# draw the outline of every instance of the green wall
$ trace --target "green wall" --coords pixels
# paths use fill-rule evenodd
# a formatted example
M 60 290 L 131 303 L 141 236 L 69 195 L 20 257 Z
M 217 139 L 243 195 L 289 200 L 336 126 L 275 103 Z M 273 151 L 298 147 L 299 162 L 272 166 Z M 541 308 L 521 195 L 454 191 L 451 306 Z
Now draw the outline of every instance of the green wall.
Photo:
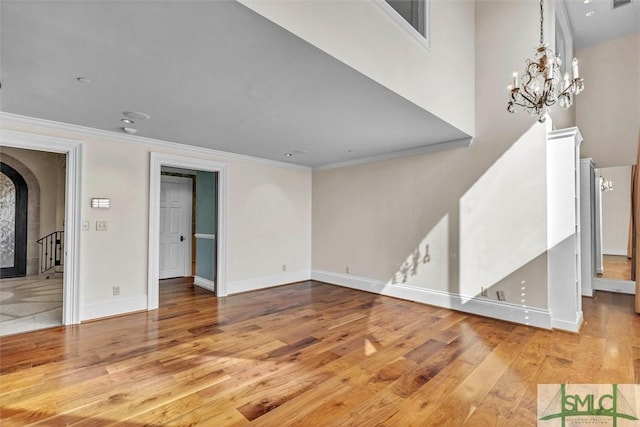
M 217 173 L 198 171 L 196 179 L 196 234 L 217 234 L 217 219 L 216 215 L 217 209 L 216 203 L 217 193 Z M 210 239 L 196 238 L 196 275 L 207 280 L 214 281 L 216 277 L 216 241 Z

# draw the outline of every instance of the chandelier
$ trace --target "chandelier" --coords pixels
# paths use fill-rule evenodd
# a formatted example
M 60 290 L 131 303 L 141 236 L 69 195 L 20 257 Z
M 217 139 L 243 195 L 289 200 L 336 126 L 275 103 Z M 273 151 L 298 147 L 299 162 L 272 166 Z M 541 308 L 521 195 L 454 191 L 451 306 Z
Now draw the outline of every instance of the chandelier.
M 574 97 L 584 89 L 584 80 L 579 75 L 577 58 L 573 58 L 572 65 L 573 78 L 571 80 L 567 71 L 561 79 L 560 74 L 561 59 L 544 42 L 544 25 L 543 0 L 540 0 L 540 44 L 536 51 L 534 59 L 527 59 L 525 65 L 525 72 L 520 78 L 517 69 L 513 71 L 513 82 L 509 85 L 510 97 L 507 108 L 510 113 L 514 113 L 516 105 L 520 107 L 531 115 L 537 118 L 540 123 L 544 122 L 548 108 L 558 102 L 562 108 L 567 109 L 573 105 Z

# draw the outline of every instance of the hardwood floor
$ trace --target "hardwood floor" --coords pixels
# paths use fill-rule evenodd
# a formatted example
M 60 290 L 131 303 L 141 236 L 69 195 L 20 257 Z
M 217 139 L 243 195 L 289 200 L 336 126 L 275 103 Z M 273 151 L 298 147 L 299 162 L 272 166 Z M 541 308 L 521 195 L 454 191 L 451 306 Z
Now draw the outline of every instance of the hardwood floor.
M 536 388 L 538 383 L 636 383 L 640 378 L 640 318 L 634 314 L 634 296 L 597 292 L 594 299 L 584 299 L 585 323 L 580 335 L 548 331 L 314 282 L 305 282 L 218 299 L 191 284 L 175 282 L 162 284 L 160 310 L 0 338 L 0 425 L 83 426 L 238 426 L 247 425 L 270 426 L 507 426 L 536 424 Z
M 631 261 L 627 256 L 608 255 L 604 255 L 603 260 L 604 274 L 598 274 L 597 277 L 618 280 L 631 280 Z

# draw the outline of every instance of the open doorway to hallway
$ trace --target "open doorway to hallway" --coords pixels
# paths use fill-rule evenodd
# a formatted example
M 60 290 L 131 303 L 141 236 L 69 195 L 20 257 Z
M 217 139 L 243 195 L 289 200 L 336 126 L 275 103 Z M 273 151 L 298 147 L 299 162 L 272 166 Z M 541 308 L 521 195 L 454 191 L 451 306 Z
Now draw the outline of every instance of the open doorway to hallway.
M 162 167 L 182 168 L 196 171 L 213 173 L 215 178 L 215 206 L 211 207 L 209 218 L 213 219 L 215 214 L 215 230 L 213 234 L 214 240 L 205 236 L 204 240 L 210 240 L 208 245 L 212 250 L 201 255 L 196 247 L 196 275 L 193 282 L 198 286 L 215 292 L 216 296 L 227 296 L 226 279 L 227 273 L 227 237 L 228 171 L 226 163 L 201 158 L 187 157 L 155 152 L 150 152 L 149 205 L 149 233 L 148 268 L 148 287 L 147 310 L 153 310 L 159 308 L 159 266 L 160 250 L 159 246 L 160 226 L 160 213 L 161 171 Z M 209 280 L 199 274 L 199 267 L 208 265 L 199 261 L 210 260 L 208 264 L 215 274 L 214 280 Z M 203 203 L 197 203 L 201 206 L 208 206 Z M 211 190 L 208 194 L 212 195 Z
M 218 172 L 161 166 L 159 212 L 159 266 L 158 277 L 165 286 L 172 283 L 184 284 L 185 280 L 175 280 L 188 278 L 191 283 L 216 293 L 217 253 L 216 237 L 217 231 L 217 194 Z
M 62 325 L 64 296 L 63 288 L 64 268 L 64 225 L 66 198 L 66 154 L 2 146 L 0 150 L 0 201 L 1 207 L 0 219 L 0 336 Z

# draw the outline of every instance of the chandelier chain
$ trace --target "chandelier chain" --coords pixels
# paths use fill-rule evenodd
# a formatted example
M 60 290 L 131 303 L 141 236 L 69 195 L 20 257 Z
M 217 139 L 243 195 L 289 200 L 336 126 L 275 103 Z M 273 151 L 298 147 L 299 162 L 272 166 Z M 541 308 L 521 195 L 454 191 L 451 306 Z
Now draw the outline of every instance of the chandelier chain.
M 584 90 L 584 80 L 579 75 L 577 58 L 572 59 L 571 66 L 574 77 L 570 79 L 568 72 L 561 76 L 561 68 L 562 62 L 560 57 L 556 55 L 552 48 L 544 43 L 544 0 L 539 0 L 540 44 L 536 49 L 534 57 L 525 61 L 525 74 L 519 75 L 516 68 L 513 73 L 513 82 L 509 85 L 510 97 L 507 106 L 507 111 L 511 113 L 515 112 L 516 107 L 520 107 L 533 116 L 537 117 L 539 122 L 544 122 L 549 109 L 557 103 L 564 109 L 571 107 L 574 102 L 574 97 Z
M 543 4 L 543 0 L 540 0 L 540 45 L 543 45 L 544 43 L 544 34 L 543 30 L 544 26 Z

